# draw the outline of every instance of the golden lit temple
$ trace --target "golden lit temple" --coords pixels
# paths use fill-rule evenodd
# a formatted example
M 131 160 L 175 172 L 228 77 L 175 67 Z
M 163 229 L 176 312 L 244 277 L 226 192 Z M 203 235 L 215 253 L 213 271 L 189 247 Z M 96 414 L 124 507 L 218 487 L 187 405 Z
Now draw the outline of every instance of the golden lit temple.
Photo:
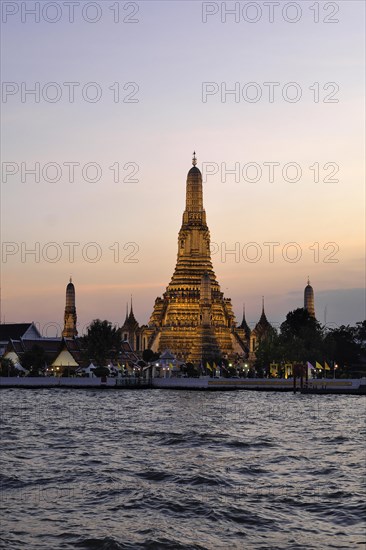
M 206 220 L 206 213 L 203 207 L 202 175 L 197 165 L 195 152 L 192 161 L 193 166 L 188 173 L 186 184 L 186 205 L 178 238 L 178 250 L 176 267 L 170 283 L 162 297 L 156 298 L 153 312 L 148 325 L 143 331 L 144 346 L 158 352 L 170 349 L 178 358 L 195 363 L 219 360 L 223 357 L 232 358 L 242 356 L 248 351 L 243 328 L 237 328 L 230 298 L 225 298 L 221 290 L 212 266 L 210 250 L 210 235 Z

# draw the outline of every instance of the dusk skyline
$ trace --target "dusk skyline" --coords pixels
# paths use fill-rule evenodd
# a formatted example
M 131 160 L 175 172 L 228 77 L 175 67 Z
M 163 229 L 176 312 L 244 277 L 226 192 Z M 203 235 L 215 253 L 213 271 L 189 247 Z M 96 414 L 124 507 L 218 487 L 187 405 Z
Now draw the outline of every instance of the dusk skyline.
M 103 7 L 101 20 L 92 25 L 75 14 L 75 23 L 68 23 L 65 11 L 57 23 L 21 21 L 21 14 L 9 15 L 3 26 L 3 91 L 1 224 L 2 240 L 2 322 L 36 321 L 42 326 L 55 321 L 62 329 L 66 286 L 71 274 L 75 285 L 78 320 L 81 329 L 98 317 L 122 325 L 125 315 L 125 305 L 132 293 L 135 314 L 140 324 L 147 324 L 156 298 L 162 294 L 170 281 L 176 260 L 177 236 L 184 207 L 185 181 L 194 148 L 203 177 L 204 205 L 211 234 L 213 266 L 225 297 L 230 297 L 239 324 L 244 302 L 249 325 L 258 322 L 263 294 L 267 317 L 275 326 L 283 321 L 288 311 L 301 307 L 308 275 L 314 290 L 317 319 L 330 325 L 353 324 L 365 318 L 364 209 L 364 80 L 364 5 L 360 2 L 339 2 L 338 24 L 314 23 L 313 2 L 302 2 L 302 18 L 294 24 L 279 17 L 271 24 L 265 14 L 254 24 L 228 17 L 223 24 L 219 13 L 204 16 L 201 2 L 138 2 L 137 23 L 113 23 L 113 12 Z M 39 104 L 29 94 L 22 103 L 22 81 L 29 90 L 39 81 Z M 101 101 L 91 102 L 81 96 L 87 82 L 90 93 L 102 91 Z M 39 262 L 30 254 L 22 256 L 22 241 L 30 251 L 39 243 Z M 21 167 L 31 168 L 39 162 L 40 182 Z M 68 82 L 74 82 L 75 102 L 70 103 Z M 70 262 L 70 246 L 63 243 L 75 243 L 75 262 Z M 70 182 L 70 163 L 75 162 L 75 182 Z M 239 169 L 224 180 L 222 162 L 227 170 Z M 80 169 L 88 163 L 96 163 L 85 176 Z M 136 103 L 115 102 L 117 90 L 121 97 Z M 95 166 L 101 170 L 99 181 L 93 182 Z M 295 264 L 290 256 L 300 250 L 301 258 Z M 263 254 L 257 263 L 251 260 L 256 250 Z M 276 243 L 272 263 L 268 243 Z M 256 103 L 250 101 L 258 90 L 262 95 Z M 270 163 L 274 163 L 274 181 L 270 181 Z M 101 251 L 102 257 L 95 263 L 90 259 Z M 298 182 L 293 163 L 302 171 Z M 44 181 L 46 163 L 53 163 Z M 283 175 L 284 165 L 290 165 L 286 180 Z M 293 103 L 293 95 L 301 91 L 301 98 Z M 49 100 L 62 90 L 58 102 Z M 236 247 L 240 258 L 228 253 Z M 262 176 L 255 182 L 258 165 Z M 283 259 L 287 250 L 291 260 Z

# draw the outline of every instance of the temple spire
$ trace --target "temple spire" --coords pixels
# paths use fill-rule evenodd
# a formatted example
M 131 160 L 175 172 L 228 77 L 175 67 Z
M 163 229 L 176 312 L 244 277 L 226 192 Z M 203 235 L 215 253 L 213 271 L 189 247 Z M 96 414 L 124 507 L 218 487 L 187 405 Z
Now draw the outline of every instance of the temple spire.
M 243 314 L 242 321 L 242 325 L 246 324 L 245 309 L 245 303 L 243 303 Z
M 267 324 L 268 322 L 265 313 L 264 296 L 262 296 L 262 309 L 261 318 L 260 316 L 259 324 Z
M 206 225 L 206 220 L 203 205 L 202 175 L 197 165 L 197 158 L 195 152 L 194 152 L 192 160 L 192 166 L 187 175 L 186 190 L 186 208 L 183 217 L 183 224 L 186 225 L 192 222 L 195 226 L 199 223 L 202 225 Z
M 235 336 L 236 324 L 231 302 L 221 291 L 212 266 L 210 241 L 210 235 L 203 203 L 203 187 L 202 174 L 197 164 L 196 152 L 194 150 L 186 181 L 186 200 L 181 227 L 178 236 L 177 260 L 172 278 L 162 297 L 156 299 L 153 312 L 147 328 L 143 330 L 143 342 L 156 353 L 169 349 L 181 360 L 198 364 L 204 360 L 217 362 L 222 355 L 233 358 L 246 353 L 247 345 L 244 340 L 242 331 Z
M 78 332 L 76 327 L 77 323 L 77 318 L 75 300 L 75 288 L 72 282 L 72 278 L 70 275 L 70 281 L 66 288 L 66 300 L 64 316 L 64 328 L 62 332 L 62 336 L 66 338 L 72 338 L 77 336 Z
M 239 328 L 244 330 L 245 336 L 249 341 L 250 334 L 251 332 L 249 327 L 246 321 L 245 312 L 245 303 L 243 303 L 243 316 L 241 324 L 239 327 Z
M 126 310 L 126 318 L 124 327 L 126 324 L 136 324 L 137 322 L 134 315 L 133 310 L 133 304 L 132 295 L 131 293 L 130 300 L 130 311 L 128 311 L 128 303 L 127 301 Z
M 314 292 L 312 287 L 310 284 L 310 279 L 308 276 L 308 281 L 304 291 L 304 309 L 308 311 L 309 315 L 314 318 L 315 318 L 315 311 L 314 296 Z

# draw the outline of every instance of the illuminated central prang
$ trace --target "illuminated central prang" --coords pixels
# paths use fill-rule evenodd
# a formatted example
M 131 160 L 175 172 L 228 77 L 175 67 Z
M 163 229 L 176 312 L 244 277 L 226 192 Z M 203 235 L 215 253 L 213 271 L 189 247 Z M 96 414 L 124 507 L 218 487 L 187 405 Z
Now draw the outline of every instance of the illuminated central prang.
M 206 220 L 206 213 L 203 207 L 202 175 L 197 166 L 197 160 L 195 152 L 192 161 L 193 167 L 189 170 L 186 183 L 186 205 L 178 238 L 178 250 L 176 267 L 170 283 L 162 297 L 156 299 L 154 309 L 145 333 L 148 339 L 148 347 L 157 353 L 169 348 L 178 358 L 195 363 L 210 361 L 219 361 L 223 356 L 230 357 L 237 354 L 244 355 L 245 345 L 242 339 L 241 329 L 237 329 L 230 299 L 224 298 L 213 269 L 210 251 L 210 235 Z

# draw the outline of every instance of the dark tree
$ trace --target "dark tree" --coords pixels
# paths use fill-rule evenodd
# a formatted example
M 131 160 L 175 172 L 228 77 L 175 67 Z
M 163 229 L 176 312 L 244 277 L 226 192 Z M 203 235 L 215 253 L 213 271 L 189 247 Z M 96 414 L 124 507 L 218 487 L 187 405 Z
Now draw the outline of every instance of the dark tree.
M 189 362 L 187 363 L 186 364 L 186 372 L 188 377 L 199 377 L 200 373 L 198 369 L 198 368 L 195 367 L 193 363 Z
M 108 368 L 104 366 L 100 367 L 96 367 L 93 371 L 93 374 L 97 377 L 99 378 L 109 376 L 110 374 L 110 372 Z
M 271 362 L 283 359 L 282 358 L 282 349 L 280 346 L 279 338 L 277 333 L 274 329 L 270 332 L 260 340 L 258 347 L 256 351 L 256 358 L 255 367 L 258 371 L 268 367 Z
M 284 360 L 303 362 L 308 361 L 313 362 L 323 360 L 324 355 L 323 336 L 322 328 L 316 319 L 310 316 L 307 310 L 299 308 L 288 313 L 285 321 L 281 324 L 280 331 L 281 331 L 278 344 L 280 353 Z
M 22 359 L 22 366 L 29 371 L 29 376 L 39 376 L 44 374 L 46 367 L 46 358 L 44 348 L 36 344 L 31 347 L 31 349 L 23 354 Z
M 292 311 L 287 314 L 286 319 L 281 325 L 280 329 L 281 333 L 284 337 L 303 336 L 305 332 L 321 335 L 321 327 L 317 320 L 314 317 L 310 316 L 307 310 L 302 308 L 299 308 L 293 311 Z
M 110 322 L 106 320 L 95 319 L 89 326 L 87 330 L 87 334 L 81 338 L 85 356 L 88 361 L 91 361 L 98 366 L 102 367 L 107 365 L 110 361 L 117 360 L 121 345 L 121 335 L 120 330 L 116 327 Z
M 7 358 L 2 357 L 0 360 L 0 376 L 12 376 L 10 377 L 16 376 L 19 374 L 19 370 L 15 368 L 12 360 Z
M 145 349 L 143 352 L 142 356 L 143 360 L 147 363 L 150 363 L 159 359 L 160 355 L 159 353 L 155 353 L 150 349 Z
M 361 328 L 341 325 L 343 326 L 329 331 L 325 338 L 325 345 L 328 353 L 332 358 L 341 368 L 347 365 L 360 362 L 362 352 L 362 334 L 363 328 L 361 323 Z
M 363 351 L 366 351 L 366 320 L 364 320 L 364 321 L 356 323 L 355 334 L 355 338 L 357 342 L 360 346 Z

